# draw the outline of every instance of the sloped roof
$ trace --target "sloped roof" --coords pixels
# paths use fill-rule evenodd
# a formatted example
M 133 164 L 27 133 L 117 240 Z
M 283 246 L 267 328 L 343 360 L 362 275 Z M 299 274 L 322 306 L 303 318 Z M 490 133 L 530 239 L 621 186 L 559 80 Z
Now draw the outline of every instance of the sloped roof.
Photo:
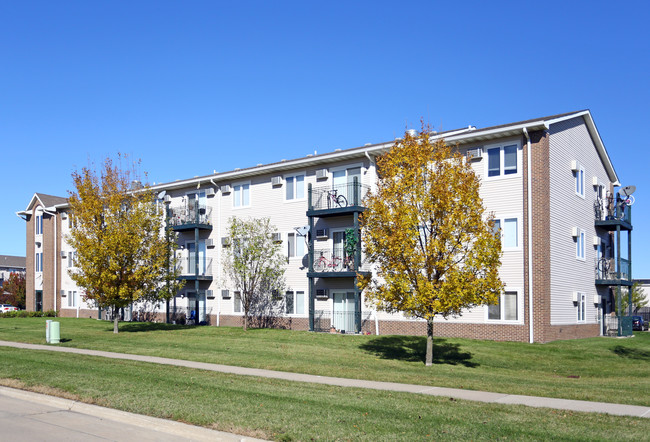
M 0 255 L 0 268 L 19 268 L 26 269 L 26 257 L 22 256 Z

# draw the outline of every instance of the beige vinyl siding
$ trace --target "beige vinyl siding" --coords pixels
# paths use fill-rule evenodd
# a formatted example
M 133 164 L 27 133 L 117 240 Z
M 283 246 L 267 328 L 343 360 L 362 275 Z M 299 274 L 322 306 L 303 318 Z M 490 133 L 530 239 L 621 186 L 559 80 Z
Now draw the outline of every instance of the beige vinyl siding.
M 593 246 L 593 238 L 596 234 L 594 223 L 594 204 L 596 196 L 596 188 L 592 184 L 592 177 L 596 176 L 608 188 L 610 182 L 582 117 L 572 119 L 554 124 L 550 127 L 550 236 L 551 276 L 550 274 L 551 325 L 577 324 L 577 308 L 572 299 L 574 291 L 587 293 L 585 323 L 596 323 L 598 311 L 593 299 L 597 292 L 595 284 L 595 267 L 597 248 Z M 580 197 L 575 191 L 575 175 L 570 168 L 574 159 L 585 168 L 585 198 Z M 576 259 L 576 242 L 572 235 L 573 226 L 585 231 L 585 260 Z

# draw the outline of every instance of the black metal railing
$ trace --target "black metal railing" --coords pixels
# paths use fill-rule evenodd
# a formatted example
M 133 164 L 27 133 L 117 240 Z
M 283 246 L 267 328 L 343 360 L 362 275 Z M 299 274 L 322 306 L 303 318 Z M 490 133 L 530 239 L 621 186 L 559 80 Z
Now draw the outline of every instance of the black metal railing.
M 598 200 L 594 203 L 595 221 L 609 221 L 614 220 L 623 221 L 631 224 L 631 211 L 632 207 L 620 200 L 615 203 L 610 203 L 605 206 L 602 202 L 602 200 Z
M 181 275 L 185 276 L 190 275 L 208 276 L 212 276 L 212 258 L 200 258 L 198 263 L 198 267 L 194 256 L 189 256 L 180 260 L 177 265 L 180 270 Z
M 318 272 L 345 272 L 368 271 L 369 267 L 362 259 L 358 266 L 355 262 L 355 255 L 346 254 L 343 249 L 335 248 L 333 250 L 329 248 L 317 248 L 314 250 L 313 265 L 313 271 Z
M 330 332 L 352 334 L 357 332 L 360 327 L 358 323 L 360 316 L 356 315 L 354 311 L 336 311 L 334 312 L 326 310 L 314 310 L 314 331 L 321 332 Z
M 631 274 L 630 272 L 631 264 L 629 260 L 622 258 L 620 260 L 620 268 L 616 269 L 616 264 L 617 260 L 614 258 L 601 258 L 596 260 L 595 271 L 595 278 L 601 280 L 631 280 Z
M 310 210 L 323 210 L 361 206 L 362 201 L 369 189 L 369 186 L 361 184 L 355 181 L 355 182 L 344 184 L 325 187 L 314 187 L 309 189 Z
M 212 208 L 210 206 L 197 204 L 192 207 L 185 206 L 171 207 L 169 209 L 169 225 L 173 227 L 176 226 L 181 226 L 191 224 L 201 224 L 208 225 L 212 223 L 210 217 Z

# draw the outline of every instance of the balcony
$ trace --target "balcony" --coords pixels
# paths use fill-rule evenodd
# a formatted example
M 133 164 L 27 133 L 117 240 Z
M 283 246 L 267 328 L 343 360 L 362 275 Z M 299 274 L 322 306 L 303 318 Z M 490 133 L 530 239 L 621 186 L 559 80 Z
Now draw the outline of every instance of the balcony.
M 620 261 L 620 267 L 616 269 L 616 259 L 612 258 L 602 258 L 596 261 L 595 270 L 595 283 L 598 285 L 604 285 L 608 286 L 615 285 L 622 285 L 631 286 L 633 283 L 631 276 L 631 264 L 629 260 L 621 258 Z
M 350 213 L 363 211 L 362 201 L 369 189 L 369 186 L 360 184 L 355 177 L 354 182 L 345 184 L 323 187 L 316 187 L 308 186 L 308 207 L 307 216 L 317 216 L 321 217 L 341 215 Z
M 355 277 L 357 273 L 365 274 L 370 272 L 370 265 L 362 261 L 357 270 L 354 260 L 354 256 L 346 256 L 345 252 L 341 249 L 315 249 L 313 260 L 313 271 L 308 272 L 308 277 L 319 277 L 323 278 L 340 277 Z
M 191 256 L 181 260 L 178 267 L 180 268 L 180 275 L 178 279 L 183 280 L 194 280 L 211 281 L 213 280 L 212 265 L 212 258 L 204 258 L 199 260 L 197 273 L 197 266 L 195 257 Z
M 602 228 L 608 231 L 614 231 L 619 227 L 624 230 L 632 230 L 631 214 L 632 206 L 623 206 L 620 201 L 616 204 L 610 204 L 610 208 L 603 208 L 602 205 L 597 202 L 595 205 L 595 226 Z
M 212 208 L 206 205 L 199 205 L 197 204 L 193 207 L 181 206 L 169 208 L 169 216 L 168 221 L 170 226 L 176 231 L 190 230 L 196 228 L 204 230 L 212 230 L 212 228 L 210 217 Z

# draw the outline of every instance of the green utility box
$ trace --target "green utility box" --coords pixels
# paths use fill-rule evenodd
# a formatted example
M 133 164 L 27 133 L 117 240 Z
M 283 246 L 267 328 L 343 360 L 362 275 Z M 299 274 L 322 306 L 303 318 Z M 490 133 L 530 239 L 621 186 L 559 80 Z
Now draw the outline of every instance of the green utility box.
M 53 320 L 50 324 L 50 343 L 55 344 L 61 343 L 60 342 L 60 322 L 54 321 Z

